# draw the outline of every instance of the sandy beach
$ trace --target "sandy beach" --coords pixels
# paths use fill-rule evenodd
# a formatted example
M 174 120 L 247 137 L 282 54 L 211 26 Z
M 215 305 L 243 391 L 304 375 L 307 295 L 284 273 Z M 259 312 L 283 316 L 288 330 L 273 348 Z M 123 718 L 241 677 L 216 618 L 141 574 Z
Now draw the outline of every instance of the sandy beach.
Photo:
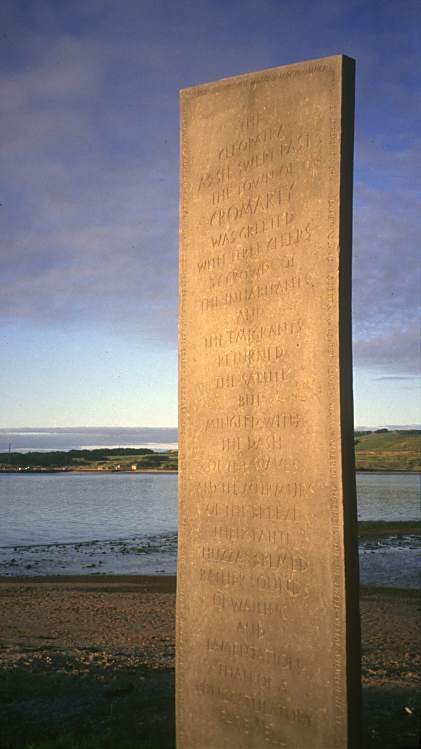
M 174 745 L 174 670 L 175 578 L 171 576 L 83 576 L 79 577 L 0 578 L 0 749 L 42 749 L 76 747 L 172 749 Z M 365 588 L 361 595 L 362 640 L 363 648 L 364 749 L 408 749 L 420 746 L 417 731 L 420 712 L 416 694 L 420 679 L 420 623 L 418 595 L 413 591 Z

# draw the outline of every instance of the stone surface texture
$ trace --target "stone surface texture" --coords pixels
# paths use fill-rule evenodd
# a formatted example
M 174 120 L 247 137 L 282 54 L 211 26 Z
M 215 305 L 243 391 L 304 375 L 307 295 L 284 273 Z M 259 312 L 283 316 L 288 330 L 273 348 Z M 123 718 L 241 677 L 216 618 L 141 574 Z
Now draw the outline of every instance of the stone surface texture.
M 350 311 L 354 62 L 348 58 L 335 56 L 218 81 L 181 91 L 180 366 L 180 417 L 179 548 L 177 606 L 177 749 L 354 749 L 358 744 L 360 664 L 354 466 Z

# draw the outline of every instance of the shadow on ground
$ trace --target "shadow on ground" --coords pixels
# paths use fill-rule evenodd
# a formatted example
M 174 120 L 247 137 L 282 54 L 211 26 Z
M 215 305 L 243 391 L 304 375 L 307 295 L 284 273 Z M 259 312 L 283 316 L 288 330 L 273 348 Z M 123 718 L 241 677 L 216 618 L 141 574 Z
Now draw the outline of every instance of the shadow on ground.
M 417 692 L 413 689 L 386 687 L 372 687 L 368 686 L 363 689 L 363 725 L 364 749 L 417 749 L 421 748 L 420 737 L 420 709 L 417 703 Z
M 174 749 L 174 673 L 172 669 L 156 669 L 115 667 L 109 668 L 93 655 L 90 665 L 73 656 L 48 650 L 33 657 L 28 652 L 1 672 L 0 749 L 117 749 Z M 417 731 L 419 711 L 416 707 L 416 696 L 413 690 L 366 687 L 364 691 L 364 749 L 414 749 L 419 746 Z
M 170 669 L 152 669 L 140 668 L 111 670 L 94 663 L 87 669 L 76 657 L 50 652 L 49 655 L 26 660 L 1 673 L 0 724 L 0 749 L 118 749 L 172 749 L 174 745 L 174 672 Z

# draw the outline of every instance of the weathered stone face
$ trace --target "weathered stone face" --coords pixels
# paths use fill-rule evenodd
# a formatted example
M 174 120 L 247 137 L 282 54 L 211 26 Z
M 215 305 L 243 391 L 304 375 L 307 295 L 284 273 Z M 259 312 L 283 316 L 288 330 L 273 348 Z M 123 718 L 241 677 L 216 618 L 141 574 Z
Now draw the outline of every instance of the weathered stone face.
M 350 279 L 353 105 L 353 62 L 347 58 L 333 57 L 232 78 L 182 91 L 180 315 L 180 483 L 177 636 L 177 749 L 333 749 L 357 746 L 359 675 L 358 592 L 353 451 L 350 316 Z

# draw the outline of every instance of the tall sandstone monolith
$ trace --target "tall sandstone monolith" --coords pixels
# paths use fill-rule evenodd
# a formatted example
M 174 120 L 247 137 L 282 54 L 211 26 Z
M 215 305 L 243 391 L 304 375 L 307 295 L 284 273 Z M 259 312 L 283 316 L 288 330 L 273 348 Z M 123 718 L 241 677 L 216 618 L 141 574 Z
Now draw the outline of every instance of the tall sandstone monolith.
M 227 79 L 181 91 L 180 424 L 179 542 L 177 621 L 177 749 L 356 749 L 359 745 L 360 657 L 355 483 L 354 474 L 351 338 L 351 257 L 354 61 L 336 56 Z

